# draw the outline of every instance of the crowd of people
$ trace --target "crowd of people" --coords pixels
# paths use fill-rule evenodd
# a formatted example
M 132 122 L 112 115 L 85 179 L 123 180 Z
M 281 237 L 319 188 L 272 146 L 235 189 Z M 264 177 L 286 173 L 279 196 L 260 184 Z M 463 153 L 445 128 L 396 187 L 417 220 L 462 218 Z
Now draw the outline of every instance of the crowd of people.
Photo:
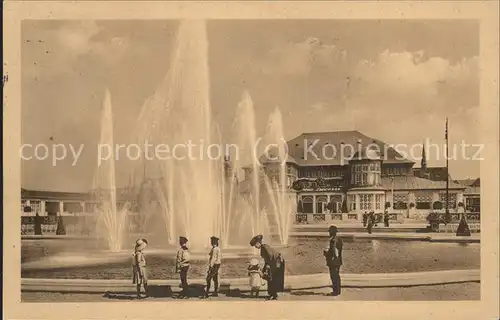
M 262 269 L 258 260 L 254 258 L 249 261 L 248 270 L 250 293 L 251 297 L 258 297 L 265 280 L 267 285 L 268 300 L 277 300 L 279 293 L 284 291 L 285 285 L 285 260 L 282 254 L 268 244 L 264 243 L 263 235 L 257 235 L 250 240 L 249 245 L 260 250 L 260 255 L 264 262 Z M 323 252 L 330 275 L 332 286 L 332 296 L 338 296 L 341 292 L 340 268 L 342 264 L 342 252 L 343 244 L 341 238 L 337 236 L 337 227 L 329 226 L 329 246 Z M 133 282 L 136 286 L 138 299 L 148 297 L 148 274 L 144 250 L 148 244 L 147 239 L 137 239 L 133 256 Z M 221 250 L 219 246 L 219 239 L 213 235 L 210 239 L 211 247 L 208 257 L 208 269 L 206 277 L 206 288 L 202 298 L 208 298 L 213 281 L 213 296 L 218 296 L 219 284 L 219 272 L 222 261 Z M 179 295 L 180 298 L 188 298 L 188 273 L 190 265 L 190 257 L 187 237 L 179 237 L 179 248 L 177 252 L 175 268 L 180 278 L 181 291 Z M 145 295 L 140 292 L 144 287 Z

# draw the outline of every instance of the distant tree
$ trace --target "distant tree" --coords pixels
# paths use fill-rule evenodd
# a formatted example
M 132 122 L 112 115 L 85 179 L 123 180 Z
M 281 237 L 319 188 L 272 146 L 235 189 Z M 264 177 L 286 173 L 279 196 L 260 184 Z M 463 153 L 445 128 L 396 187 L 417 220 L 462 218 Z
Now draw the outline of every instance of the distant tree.
M 64 224 L 63 218 L 60 214 L 57 218 L 57 224 L 56 235 L 66 235 L 65 225 Z
M 436 210 L 441 210 L 443 207 L 443 203 L 439 201 L 435 201 L 433 204 L 433 209 Z
M 342 213 L 348 213 L 347 200 L 346 202 L 345 198 L 342 204 L 342 208 L 341 209 Z
M 456 236 L 471 236 L 471 233 L 468 225 L 464 216 L 462 215 L 461 219 L 460 220 L 459 225 L 457 229 Z
M 37 213 L 36 213 L 34 221 L 34 234 L 37 235 L 42 235 L 42 217 Z

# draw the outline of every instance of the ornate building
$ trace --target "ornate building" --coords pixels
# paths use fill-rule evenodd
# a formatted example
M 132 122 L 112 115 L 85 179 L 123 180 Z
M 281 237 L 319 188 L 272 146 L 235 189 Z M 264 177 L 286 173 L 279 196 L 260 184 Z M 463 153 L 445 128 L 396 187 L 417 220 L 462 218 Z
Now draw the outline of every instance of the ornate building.
M 414 162 L 406 158 L 382 141 L 371 138 L 357 131 L 341 131 L 337 132 L 305 133 L 287 142 L 288 154 L 286 161 L 286 181 L 281 184 L 296 194 L 298 220 L 359 220 L 364 212 L 383 213 L 386 207 L 391 214 L 392 219 L 398 220 L 407 218 L 424 219 L 430 211 L 441 209 L 446 201 L 446 179 L 430 179 L 431 175 L 425 174 L 427 169 L 424 158 L 418 177 L 414 172 Z M 464 201 L 465 186 L 449 181 L 449 205 L 451 212 Z M 279 179 L 277 167 L 278 161 L 262 161 L 265 173 L 274 180 Z

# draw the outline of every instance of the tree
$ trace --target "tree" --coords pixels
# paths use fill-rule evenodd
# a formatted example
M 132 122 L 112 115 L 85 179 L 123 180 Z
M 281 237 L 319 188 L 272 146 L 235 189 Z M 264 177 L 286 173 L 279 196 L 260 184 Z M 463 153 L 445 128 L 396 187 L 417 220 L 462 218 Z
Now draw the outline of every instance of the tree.
M 34 234 L 37 235 L 42 235 L 42 217 L 37 213 L 36 213 L 34 221 Z
M 433 209 L 436 210 L 440 210 L 444 207 L 443 206 L 442 202 L 438 201 L 435 201 L 433 204 Z
M 347 200 L 346 202 L 345 198 L 342 204 L 342 208 L 340 209 L 342 209 L 342 213 L 348 213 Z
M 57 224 L 56 235 L 66 235 L 65 225 L 64 224 L 63 217 L 59 215 L 57 218 Z
M 463 214 L 460 220 L 459 225 L 457 229 L 456 236 L 471 236 L 471 233 L 469 227 L 467 223 L 464 215 Z

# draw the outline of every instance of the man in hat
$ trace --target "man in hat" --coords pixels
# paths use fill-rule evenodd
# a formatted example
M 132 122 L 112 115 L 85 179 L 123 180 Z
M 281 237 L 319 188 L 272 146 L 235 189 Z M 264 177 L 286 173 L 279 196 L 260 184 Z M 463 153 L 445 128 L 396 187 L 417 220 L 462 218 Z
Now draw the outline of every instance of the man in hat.
M 146 247 L 148 243 L 146 239 L 138 239 L 136 242 L 133 258 L 133 284 L 136 284 L 137 288 L 137 298 L 142 298 L 141 293 L 141 285 L 143 285 L 147 297 L 148 289 L 147 285 L 148 279 L 146 265 L 146 261 L 144 256 L 143 251 Z
M 187 277 L 188 271 L 190 266 L 190 262 L 189 251 L 187 246 L 188 240 L 186 237 L 181 236 L 179 239 L 180 248 L 177 252 L 176 263 L 176 270 L 180 275 L 181 284 L 182 290 L 180 296 L 183 297 L 187 297 L 188 286 Z
M 250 245 L 260 250 L 260 254 L 263 259 L 265 263 L 263 268 L 263 272 L 268 283 L 268 293 L 269 295 L 268 300 L 278 300 L 278 292 L 284 292 L 284 282 L 285 262 L 281 254 L 266 244 L 263 244 L 263 235 L 257 235 L 250 240 Z
M 333 292 L 331 294 L 332 296 L 336 296 L 340 295 L 341 291 L 341 287 L 340 268 L 342 264 L 342 252 L 343 244 L 341 238 L 336 235 L 338 231 L 337 227 L 333 225 L 329 227 L 329 233 L 330 239 L 329 244 L 329 248 L 324 250 L 324 256 L 325 256 L 331 279 Z
M 208 298 L 212 279 L 214 283 L 214 292 L 213 296 L 218 297 L 218 290 L 219 286 L 218 279 L 219 270 L 221 263 L 221 252 L 219 246 L 219 238 L 212 236 L 210 239 L 212 248 L 209 254 L 209 266 L 206 279 L 207 286 L 206 289 L 205 298 Z

